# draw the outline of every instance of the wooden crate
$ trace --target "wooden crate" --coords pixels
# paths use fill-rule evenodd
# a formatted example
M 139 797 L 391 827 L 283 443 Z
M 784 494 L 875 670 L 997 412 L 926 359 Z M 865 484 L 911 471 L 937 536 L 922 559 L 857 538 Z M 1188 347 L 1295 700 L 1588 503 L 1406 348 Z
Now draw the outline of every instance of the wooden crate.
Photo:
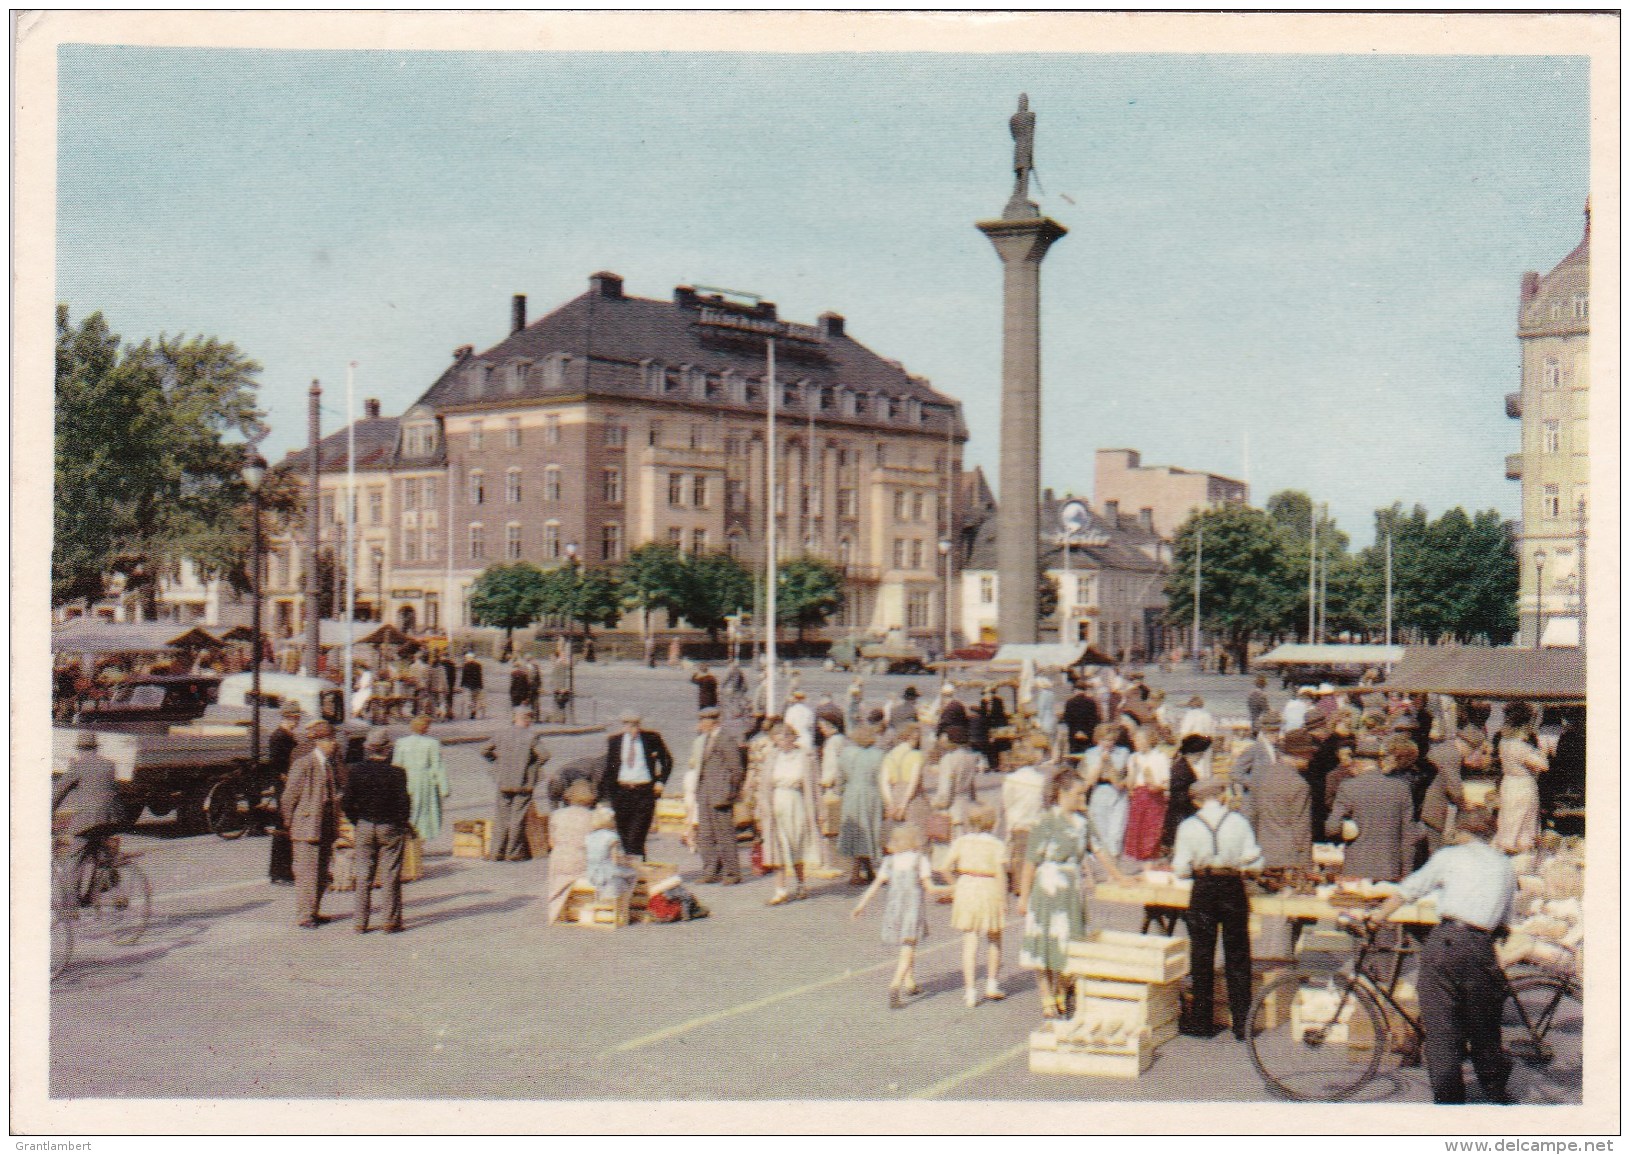
M 1059 1039 L 1053 1031 L 1045 1029 L 1030 1035 L 1029 1069 L 1034 1073 L 1137 1079 L 1152 1063 L 1154 1045 L 1149 1030 L 1140 1030 L 1121 1046 L 1081 1046 Z
M 1144 983 L 1161 984 L 1184 978 L 1189 972 L 1189 944 L 1185 938 L 1102 930 L 1089 933 L 1086 939 L 1071 943 L 1064 973 L 1074 977 L 1118 980 Z
M 1214 1025 L 1220 1028 L 1232 1027 L 1232 1016 L 1228 1001 L 1225 972 L 1219 966 L 1214 975 Z M 1287 968 L 1273 963 L 1254 962 L 1252 978 L 1252 1006 L 1263 989 L 1289 972 Z M 1265 1029 L 1274 1029 L 1284 1022 L 1289 1011 L 1289 992 L 1280 991 L 1265 1007 L 1261 1026 Z
M 617 929 L 628 925 L 632 919 L 630 896 L 626 895 L 613 902 L 597 901 L 595 887 L 581 880 L 573 885 L 558 921 L 563 925 L 601 929 Z
M 633 921 L 645 921 L 651 886 L 678 874 L 677 867 L 673 864 L 645 861 L 636 861 L 634 865 L 638 875 L 633 890 L 627 899 Z
M 1369 1047 L 1373 1038 L 1368 1017 L 1361 1013 L 1355 1000 L 1350 997 L 1334 1023 L 1330 1019 L 1341 996 L 1339 992 L 1314 990 L 1304 987 L 1292 1001 L 1288 1012 L 1292 1038 L 1300 1038 L 1304 1030 L 1310 1027 L 1321 1027 L 1325 1030 L 1324 1043 L 1337 1045 L 1344 1044 L 1357 1053 L 1352 1056 L 1356 1059 L 1361 1058 L 1362 1049 Z
M 683 836 L 689 829 L 686 804 L 682 798 L 669 798 L 665 797 L 657 801 L 654 814 L 653 828 L 656 833 L 677 836 Z
M 455 857 L 487 859 L 490 855 L 492 830 L 492 820 L 484 818 L 457 820 L 453 824 L 453 845 L 452 852 Z
M 1077 1016 L 1089 1015 L 1124 1016 L 1157 1032 L 1167 1024 L 1177 1022 L 1181 1012 L 1181 982 L 1151 984 L 1092 979 L 1077 979 L 1075 984 Z

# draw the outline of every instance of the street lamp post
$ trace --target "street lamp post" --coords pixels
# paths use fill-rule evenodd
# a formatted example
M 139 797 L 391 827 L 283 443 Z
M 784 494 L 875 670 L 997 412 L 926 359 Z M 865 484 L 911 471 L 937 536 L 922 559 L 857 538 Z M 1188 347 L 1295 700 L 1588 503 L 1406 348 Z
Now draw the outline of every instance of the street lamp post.
M 260 725 L 262 601 L 261 578 L 263 544 L 262 540 L 260 506 L 261 501 L 260 488 L 264 479 L 267 463 L 259 454 L 252 451 L 240 469 L 243 479 L 250 492 L 252 525 L 251 622 L 251 698 L 253 705 L 251 713 L 251 773 L 258 771 L 260 759 Z
M 575 618 L 569 623 L 568 638 L 568 720 L 575 724 L 575 658 L 577 641 L 576 636 L 576 623 Z M 565 547 L 567 562 L 575 582 L 577 576 L 578 556 L 579 549 L 576 542 L 568 542 Z
M 1542 648 L 1544 618 L 1543 601 L 1543 577 L 1544 567 L 1548 557 L 1547 552 L 1543 548 L 1536 550 L 1534 556 L 1536 575 L 1535 597 L 1536 601 L 1535 647 L 1537 651 Z
M 940 539 L 937 545 L 945 570 L 945 586 L 942 615 L 943 634 L 942 659 L 947 658 L 952 648 L 951 642 L 952 568 L 951 558 L 952 542 L 947 539 Z
M 1193 576 L 1192 646 L 1196 672 L 1203 673 L 1204 664 L 1201 652 L 1201 581 L 1203 557 L 1203 522 L 1196 525 L 1196 547 Z

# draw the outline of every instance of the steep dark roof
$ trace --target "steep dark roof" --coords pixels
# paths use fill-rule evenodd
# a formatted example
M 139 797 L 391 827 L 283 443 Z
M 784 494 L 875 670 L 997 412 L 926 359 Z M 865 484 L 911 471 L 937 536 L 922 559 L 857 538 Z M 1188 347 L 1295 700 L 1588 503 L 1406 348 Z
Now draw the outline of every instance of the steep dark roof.
M 470 353 L 450 366 L 419 400 L 439 410 L 467 405 L 500 404 L 585 391 L 581 361 L 592 351 L 591 393 L 652 397 L 638 374 L 642 361 L 674 368 L 688 366 L 716 376 L 730 370 L 748 380 L 762 379 L 766 367 L 762 338 L 722 335 L 699 324 L 704 307 L 731 311 L 731 307 L 717 298 L 699 297 L 685 289 L 676 290 L 676 300 L 656 300 L 622 295 L 619 290 L 609 294 L 595 287 L 481 353 Z M 821 325 L 825 340 L 777 342 L 777 378 L 784 386 L 805 379 L 820 387 L 844 386 L 855 392 L 917 399 L 927 406 L 959 408 L 958 403 L 843 333 L 841 317 L 834 326 Z M 541 373 L 530 374 L 524 384 L 477 395 L 466 388 L 466 370 L 525 361 L 539 364 L 555 353 L 565 353 L 579 362 L 552 388 Z M 924 428 L 943 430 L 942 418 L 924 424 Z M 728 400 L 718 396 L 707 403 L 730 407 Z M 843 420 L 834 412 L 821 419 Z M 749 410 L 763 405 L 737 406 Z M 855 418 L 869 424 L 876 419 Z
M 394 463 L 399 420 L 396 416 L 360 419 L 355 426 L 355 465 L 358 470 L 388 468 Z M 347 431 L 343 428 L 319 440 L 319 468 L 322 473 L 344 471 L 347 467 Z M 283 461 L 285 467 L 301 471 L 307 468 L 308 452 L 303 449 L 291 452 Z

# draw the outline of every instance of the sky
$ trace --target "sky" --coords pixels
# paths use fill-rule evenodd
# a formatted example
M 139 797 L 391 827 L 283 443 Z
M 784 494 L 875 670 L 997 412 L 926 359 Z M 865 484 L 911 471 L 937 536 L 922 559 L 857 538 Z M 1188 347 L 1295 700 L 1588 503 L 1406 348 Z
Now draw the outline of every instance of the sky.
M 997 482 L 1001 319 L 1001 265 L 973 222 L 999 216 L 1012 187 L 1010 117 L 1020 91 L 1031 97 L 1040 207 L 1069 229 L 1042 270 L 1043 485 L 1090 496 L 1095 448 L 1135 447 L 1145 461 L 1246 478 L 1256 505 L 1283 488 L 1310 491 L 1361 546 L 1373 538 L 1373 510 L 1395 503 L 1519 514 L 1519 487 L 1502 473 L 1519 435 L 1501 400 L 1520 386 L 1515 310 L 1523 271 L 1548 271 L 1579 242 L 1588 187 L 1588 63 L 1584 57 L 568 53 L 277 51 L 67 45 L 59 49 L 57 293 L 76 320 L 98 309 L 126 340 L 186 332 L 231 340 L 260 363 L 271 459 L 304 443 L 306 386 L 323 381 L 326 432 L 343 426 L 346 364 L 356 362 L 356 392 L 399 414 L 439 376 L 460 344 L 485 349 L 507 335 L 511 294 L 525 293 L 534 319 L 584 291 L 595 270 L 619 272 L 632 295 L 667 299 L 678 283 L 746 289 L 778 302 L 782 318 L 809 323 L 827 309 L 846 315 L 850 335 L 963 402 L 971 433 L 966 459 Z

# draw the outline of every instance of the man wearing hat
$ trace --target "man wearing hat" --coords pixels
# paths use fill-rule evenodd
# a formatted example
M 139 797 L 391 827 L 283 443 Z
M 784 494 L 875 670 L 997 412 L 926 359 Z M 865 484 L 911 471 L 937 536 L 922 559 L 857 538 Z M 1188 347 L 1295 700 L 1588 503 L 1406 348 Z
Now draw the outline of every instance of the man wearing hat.
M 1398 882 L 1412 866 L 1415 837 L 1413 802 L 1407 783 L 1381 773 L 1382 748 L 1379 740 L 1366 736 L 1355 743 L 1351 763 L 1354 773 L 1339 784 L 1326 823 L 1326 835 L 1341 838 L 1345 821 L 1357 824 L 1357 836 L 1347 841 L 1342 872 L 1345 877 Z
M 1424 829 L 1426 853 L 1430 856 L 1445 846 L 1450 832 L 1450 805 L 1458 809 L 1465 806 L 1462 774 L 1464 769 L 1485 770 L 1491 761 L 1487 736 L 1479 727 L 1464 726 L 1450 740 L 1433 745 L 1427 763 L 1433 774 L 1422 804 L 1420 820 Z
M 484 687 L 484 673 L 482 665 L 472 652 L 466 652 L 459 674 L 459 683 L 466 696 L 467 717 L 472 719 L 485 717 Z
M 100 842 L 117 831 L 126 819 L 125 809 L 118 794 L 115 763 L 98 753 L 98 739 L 95 732 L 86 730 L 78 733 L 75 743 L 77 754 L 70 760 L 64 773 L 57 779 L 53 792 L 53 813 L 67 801 L 72 813 L 67 830 L 73 839 L 69 860 L 73 865 L 69 880 L 79 880 L 86 861 Z
M 1194 879 L 1186 920 L 1191 944 L 1192 999 L 1186 1019 L 1179 1026 L 1183 1034 L 1208 1038 L 1214 1035 L 1214 960 L 1220 931 L 1230 1012 L 1235 1038 L 1245 1040 L 1251 1000 L 1250 908 L 1243 875 L 1263 867 L 1263 854 L 1248 818 L 1224 805 L 1225 781 L 1215 777 L 1196 782 L 1190 795 L 1200 808 L 1177 827 L 1172 866 L 1177 877 Z
M 531 707 L 523 705 L 512 709 L 512 727 L 495 735 L 482 750 L 483 757 L 492 764 L 490 770 L 496 786 L 495 823 L 491 851 L 492 861 L 524 861 L 531 857 L 525 838 L 525 818 L 550 753 L 539 745 L 542 736 L 533 731 Z
M 342 796 L 342 810 L 353 824 L 353 871 L 356 885 L 353 929 L 358 934 L 368 932 L 373 884 L 378 876 L 385 906 L 384 931 L 391 934 L 403 930 L 401 886 L 404 850 L 408 834 L 411 803 L 405 770 L 391 763 L 392 739 L 382 727 L 369 731 L 364 746 L 364 759 L 349 768 Z
M 1403 880 L 1399 893 L 1365 916 L 1367 921 L 1381 923 L 1405 903 L 1417 901 L 1435 891 L 1439 920 L 1423 946 L 1417 984 L 1425 1037 L 1425 1056 L 1435 1104 L 1463 1104 L 1466 1099 L 1463 1065 L 1467 1050 L 1486 1096 L 1494 1103 L 1508 1103 L 1507 1088 L 1511 1065 L 1503 1050 L 1501 1022 L 1506 986 L 1494 950 L 1494 940 L 1513 915 L 1518 885 L 1511 859 L 1490 844 L 1498 825 L 1492 813 L 1479 807 L 1459 814 L 1457 824 L 1465 842 L 1438 850 L 1424 866 Z
M 295 879 L 297 925 L 307 929 L 321 925 L 320 902 L 328 880 L 329 861 L 337 834 L 340 796 L 343 783 L 333 726 L 321 718 L 308 724 L 305 734 L 312 745 L 307 753 L 293 762 L 281 802 L 284 823 L 293 845 L 292 868 Z
M 599 801 L 610 804 L 616 817 L 618 833 L 627 854 L 644 858 L 645 842 L 653 819 L 656 800 L 661 794 L 672 770 L 672 756 L 661 734 L 641 728 L 641 716 L 630 710 L 622 715 L 623 730 L 608 739 L 604 767 L 599 786 Z
M 1077 683 L 1074 692 L 1063 704 L 1062 719 L 1067 733 L 1068 749 L 1071 754 L 1083 753 L 1091 744 L 1097 727 L 1103 719 L 1094 695 L 1081 683 Z
M 1287 733 L 1302 728 L 1313 705 L 1313 692 L 1311 687 L 1303 686 L 1298 689 L 1296 696 L 1286 703 L 1282 711 L 1282 728 Z
M 265 771 L 268 783 L 276 786 L 279 805 L 299 743 L 297 732 L 303 712 L 298 702 L 288 701 L 281 707 L 279 723 L 267 740 L 267 752 Z M 293 885 L 295 881 L 292 864 L 293 848 L 287 830 L 279 824 L 272 832 L 268 869 L 268 881 L 278 885 Z
M 1215 745 L 1217 724 L 1215 717 L 1206 709 L 1204 699 L 1196 694 L 1186 703 L 1186 710 L 1179 723 L 1177 736 L 1180 740 L 1189 736 L 1204 736 Z M 1206 749 L 1193 764 L 1198 779 L 1210 778 L 1212 763 L 1211 744 Z
M 1297 730 L 1285 735 L 1280 749 L 1256 765 L 1251 778 L 1245 812 L 1250 819 L 1262 850 L 1266 867 L 1305 868 L 1311 866 L 1311 790 L 1302 772 L 1318 747 L 1305 731 Z
M 743 748 L 735 735 L 721 728 L 719 707 L 710 706 L 699 710 L 696 741 L 692 751 L 692 768 L 696 774 L 694 793 L 697 821 L 696 850 L 702 861 L 702 883 L 736 884 L 742 881 L 733 807 L 740 795 L 746 771 Z
M 1281 723 L 1279 716 L 1268 711 L 1254 720 L 1255 732 L 1251 740 L 1235 758 L 1231 772 L 1232 779 L 1242 784 L 1247 791 L 1253 790 L 1257 775 L 1263 772 L 1277 760 L 1276 744 L 1279 738 Z

